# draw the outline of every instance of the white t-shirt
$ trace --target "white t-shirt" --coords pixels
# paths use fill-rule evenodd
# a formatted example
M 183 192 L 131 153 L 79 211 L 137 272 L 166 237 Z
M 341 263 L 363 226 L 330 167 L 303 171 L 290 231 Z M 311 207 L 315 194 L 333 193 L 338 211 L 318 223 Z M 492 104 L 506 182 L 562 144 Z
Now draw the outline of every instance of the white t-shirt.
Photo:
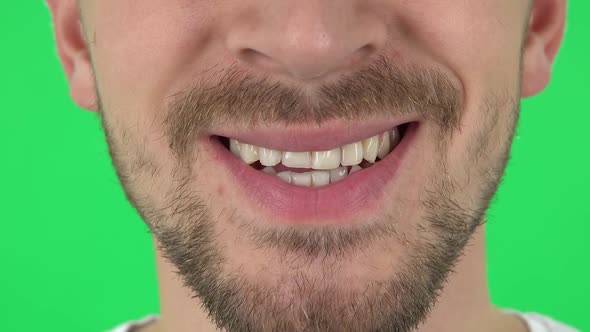
M 527 325 L 529 329 L 529 332 L 580 332 L 579 330 L 565 325 L 547 316 L 532 312 L 526 313 L 522 313 L 508 309 L 506 311 L 518 315 Z M 133 328 L 137 328 L 148 324 L 158 319 L 158 315 L 149 315 L 140 320 L 127 322 L 120 325 L 109 332 L 131 332 Z

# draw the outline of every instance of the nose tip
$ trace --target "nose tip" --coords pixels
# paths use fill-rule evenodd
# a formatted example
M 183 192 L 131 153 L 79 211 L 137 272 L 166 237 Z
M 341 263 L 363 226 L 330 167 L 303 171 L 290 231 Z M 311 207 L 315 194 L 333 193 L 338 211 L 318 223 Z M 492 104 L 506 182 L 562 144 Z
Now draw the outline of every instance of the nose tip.
M 384 47 L 386 34 L 384 25 L 377 20 L 359 17 L 349 17 L 343 18 L 340 12 L 338 18 L 321 16 L 316 13 L 301 13 L 297 15 L 266 21 L 259 19 L 255 26 L 251 23 L 245 26 L 234 26 L 227 37 L 227 47 L 234 56 L 251 67 L 267 72 L 286 75 L 299 80 L 307 80 L 316 79 L 351 68 L 364 62 L 374 54 Z

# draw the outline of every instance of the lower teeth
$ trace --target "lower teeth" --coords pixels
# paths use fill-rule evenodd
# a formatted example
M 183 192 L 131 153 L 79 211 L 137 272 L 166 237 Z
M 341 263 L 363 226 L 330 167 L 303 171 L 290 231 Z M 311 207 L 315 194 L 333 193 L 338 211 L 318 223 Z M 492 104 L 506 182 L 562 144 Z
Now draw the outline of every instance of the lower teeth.
M 285 182 L 298 186 L 309 187 L 319 187 L 338 182 L 344 179 L 351 174 L 361 171 L 363 169 L 360 165 L 355 165 L 350 167 L 340 167 L 335 169 L 322 171 L 318 170 L 298 173 L 299 172 L 284 171 L 277 174 L 275 169 L 272 167 L 266 167 L 262 169 L 262 172 L 271 175 L 276 175 L 277 177 Z

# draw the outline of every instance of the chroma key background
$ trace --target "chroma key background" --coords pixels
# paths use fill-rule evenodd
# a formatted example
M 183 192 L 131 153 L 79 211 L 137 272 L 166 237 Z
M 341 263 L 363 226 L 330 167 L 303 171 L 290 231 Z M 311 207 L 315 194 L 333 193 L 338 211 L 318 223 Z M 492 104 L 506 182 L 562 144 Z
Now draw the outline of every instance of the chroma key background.
M 42 0 L 2 1 L 0 27 L 0 256 L 0 331 L 101 331 L 127 320 L 158 312 L 158 296 L 151 240 L 146 227 L 126 200 L 113 170 L 97 115 L 77 109 L 70 99 L 65 78 L 57 57 L 47 8 Z M 494 304 L 519 310 L 541 312 L 573 325 L 584 331 L 590 331 L 590 146 L 590 18 L 590 1 L 570 0 L 568 25 L 563 48 L 556 62 L 552 83 L 542 95 L 523 102 L 521 120 L 507 173 L 490 211 L 487 226 L 490 288 Z

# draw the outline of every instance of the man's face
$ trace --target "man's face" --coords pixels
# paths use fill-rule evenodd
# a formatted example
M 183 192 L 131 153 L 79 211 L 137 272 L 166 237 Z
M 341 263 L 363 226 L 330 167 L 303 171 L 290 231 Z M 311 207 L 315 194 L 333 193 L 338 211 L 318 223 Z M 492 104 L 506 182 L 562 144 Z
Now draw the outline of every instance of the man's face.
M 176 266 L 186 286 L 199 298 L 219 326 L 238 331 L 281 331 L 298 330 L 343 331 L 377 330 L 408 331 L 424 320 L 468 240 L 480 224 L 503 173 L 518 116 L 521 57 L 529 11 L 527 1 L 394 1 L 299 1 L 89 0 L 80 2 L 86 37 L 90 48 L 101 115 L 116 169 L 128 196 L 154 234 L 164 255 Z M 257 146 L 233 145 L 232 139 Z

